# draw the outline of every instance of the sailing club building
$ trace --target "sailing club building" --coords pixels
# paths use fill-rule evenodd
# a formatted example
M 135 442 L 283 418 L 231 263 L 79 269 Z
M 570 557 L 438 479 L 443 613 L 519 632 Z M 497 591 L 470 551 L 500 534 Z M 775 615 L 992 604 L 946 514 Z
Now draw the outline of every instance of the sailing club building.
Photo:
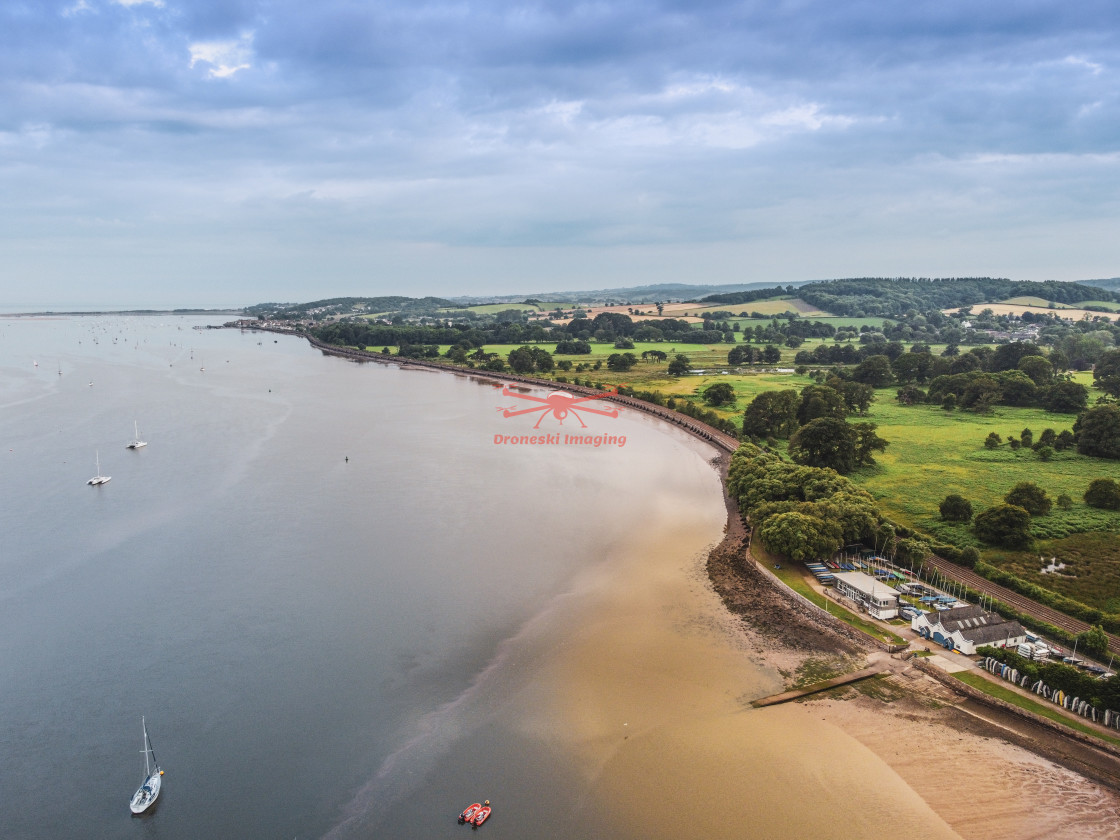
M 973 655 L 977 648 L 985 645 L 1014 648 L 1026 641 L 1026 632 L 1017 620 L 1008 621 L 998 614 L 986 611 L 976 604 L 951 609 L 920 614 L 911 620 L 911 628 L 925 638 L 934 641 L 949 649 L 954 649 L 967 655 Z
M 899 602 L 898 593 L 890 586 L 862 572 L 841 572 L 834 574 L 836 592 L 858 604 L 875 618 L 884 620 L 898 616 Z

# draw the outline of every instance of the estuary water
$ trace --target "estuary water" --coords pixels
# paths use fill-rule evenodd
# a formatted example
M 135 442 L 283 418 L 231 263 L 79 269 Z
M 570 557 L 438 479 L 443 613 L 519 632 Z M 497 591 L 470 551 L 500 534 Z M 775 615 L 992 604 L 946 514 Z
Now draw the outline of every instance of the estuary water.
M 712 449 L 639 413 L 568 415 L 563 426 L 526 392 L 509 393 L 472 378 L 326 357 L 298 338 L 202 327 L 217 319 L 158 316 L 0 319 L 0 836 L 7 838 L 462 838 L 454 816 L 470 802 L 492 799 L 495 815 L 480 831 L 500 838 L 873 838 L 890 828 L 932 839 L 958 836 L 892 770 L 844 732 L 793 707 L 753 711 L 746 701 L 780 689 L 781 675 L 758 665 L 706 582 L 705 551 L 721 538 L 725 514 Z M 141 715 L 165 774 L 160 799 L 146 815 L 131 818 L 126 804 L 142 777 Z M 89 487 L 97 456 L 109 484 Z M 148 446 L 127 450 L 136 423 Z M 508 419 L 502 409 L 541 409 Z
M 259 837 L 365 836 L 369 820 L 393 837 L 429 837 L 454 826 L 453 815 L 475 798 L 498 798 L 481 766 L 440 784 L 447 798 L 429 804 L 431 784 L 416 775 L 435 772 L 442 753 L 494 710 L 477 699 L 480 681 L 522 680 L 507 644 L 570 590 L 577 575 L 596 570 L 668 500 L 676 515 L 716 504 L 690 554 L 719 536 L 718 482 L 705 448 L 640 416 L 588 417 L 588 430 L 626 437 L 625 445 L 495 446 L 495 434 L 531 434 L 539 414 L 508 421 L 496 409 L 531 405 L 471 379 L 325 357 L 301 339 L 234 330 L 194 329 L 221 319 L 160 316 L 0 318 L 0 835 L 10 838 Z M 163 793 L 150 814 L 130 819 L 126 803 L 142 776 L 141 714 L 165 772 Z M 558 760 L 538 799 L 545 804 L 581 795 L 581 780 L 565 778 Z M 508 808 L 488 829 L 516 830 L 517 820 Z M 96 454 L 110 483 L 92 488 Z M 147 447 L 127 450 L 136 422 Z M 503 750 L 502 734 L 489 733 L 486 748 Z M 385 824 L 385 813 L 395 808 L 402 824 Z M 540 429 L 563 431 L 550 416 Z

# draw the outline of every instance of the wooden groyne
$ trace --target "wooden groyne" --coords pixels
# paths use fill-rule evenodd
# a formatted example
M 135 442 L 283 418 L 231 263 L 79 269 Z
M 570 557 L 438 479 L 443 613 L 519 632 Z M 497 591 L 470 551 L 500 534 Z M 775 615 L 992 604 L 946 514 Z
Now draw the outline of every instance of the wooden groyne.
M 768 696 L 751 701 L 751 705 L 758 708 L 780 704 L 823 691 L 839 686 L 854 683 L 884 673 L 888 673 L 890 669 L 884 666 L 872 666 L 859 671 L 822 681 L 806 687 Z

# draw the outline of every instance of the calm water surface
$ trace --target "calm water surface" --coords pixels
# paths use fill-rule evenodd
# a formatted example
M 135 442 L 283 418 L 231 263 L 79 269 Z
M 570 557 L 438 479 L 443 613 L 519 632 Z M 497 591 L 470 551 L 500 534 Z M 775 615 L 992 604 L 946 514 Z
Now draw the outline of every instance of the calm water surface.
M 450 817 L 481 792 L 486 766 L 440 777 L 439 754 L 470 729 L 470 696 L 478 680 L 532 680 L 531 669 L 502 659 L 503 645 L 569 589 L 573 576 L 609 561 L 612 548 L 642 526 L 653 490 L 685 504 L 718 503 L 718 486 L 701 447 L 645 418 L 624 414 L 593 429 L 628 436 L 625 448 L 500 448 L 493 435 L 531 432 L 532 416 L 516 427 L 495 410 L 511 402 L 493 388 L 467 379 L 324 357 L 301 340 L 228 330 L 195 330 L 205 318 L 97 317 L 0 321 L 0 837 L 278 838 L 336 836 L 433 837 L 458 831 Z M 517 742 L 491 729 L 487 760 L 539 770 L 538 812 L 579 797 L 581 783 L 558 758 L 517 755 Z M 165 775 L 160 801 L 144 818 L 130 818 L 126 803 L 142 776 L 139 716 L 144 715 Z M 508 812 L 487 829 L 493 837 L 543 835 Z M 110 484 L 90 488 L 97 451 Z M 134 421 L 150 445 L 129 452 Z

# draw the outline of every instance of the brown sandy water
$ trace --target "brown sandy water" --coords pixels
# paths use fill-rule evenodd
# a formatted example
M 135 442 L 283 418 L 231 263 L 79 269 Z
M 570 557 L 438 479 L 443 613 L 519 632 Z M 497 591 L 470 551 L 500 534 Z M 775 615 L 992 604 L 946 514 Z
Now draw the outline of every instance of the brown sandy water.
M 617 568 L 625 586 L 604 587 L 584 595 L 578 629 L 554 658 L 549 671 L 555 689 L 550 711 L 565 722 L 578 762 L 587 774 L 590 792 L 588 810 L 611 827 L 603 836 L 740 838 L 881 837 L 886 826 L 904 835 L 915 831 L 928 838 L 958 836 L 885 762 L 837 726 L 792 706 L 754 710 L 747 701 L 782 688 L 778 674 L 757 664 L 743 638 L 722 616 L 722 606 L 701 579 L 702 559 L 696 552 L 698 538 L 717 539 L 716 522 L 709 520 L 662 533 L 658 527 L 635 542 Z
M 606 548 L 607 560 L 580 573 L 567 593 L 505 644 L 497 661 L 465 697 L 430 720 L 428 746 L 418 743 L 397 758 L 368 796 L 372 801 L 396 800 L 383 814 L 388 825 L 422 824 L 437 803 L 488 797 L 495 802 L 495 817 L 484 829 L 490 837 L 641 838 L 879 838 L 885 829 L 930 838 L 959 837 L 883 760 L 838 727 L 793 707 L 750 709 L 748 700 L 781 689 L 782 679 L 735 626 L 709 585 L 704 566 L 707 550 L 721 539 L 725 516 L 717 473 L 701 460 L 711 454 L 696 443 L 698 475 L 669 494 L 653 488 L 641 491 L 647 505 L 642 527 Z

